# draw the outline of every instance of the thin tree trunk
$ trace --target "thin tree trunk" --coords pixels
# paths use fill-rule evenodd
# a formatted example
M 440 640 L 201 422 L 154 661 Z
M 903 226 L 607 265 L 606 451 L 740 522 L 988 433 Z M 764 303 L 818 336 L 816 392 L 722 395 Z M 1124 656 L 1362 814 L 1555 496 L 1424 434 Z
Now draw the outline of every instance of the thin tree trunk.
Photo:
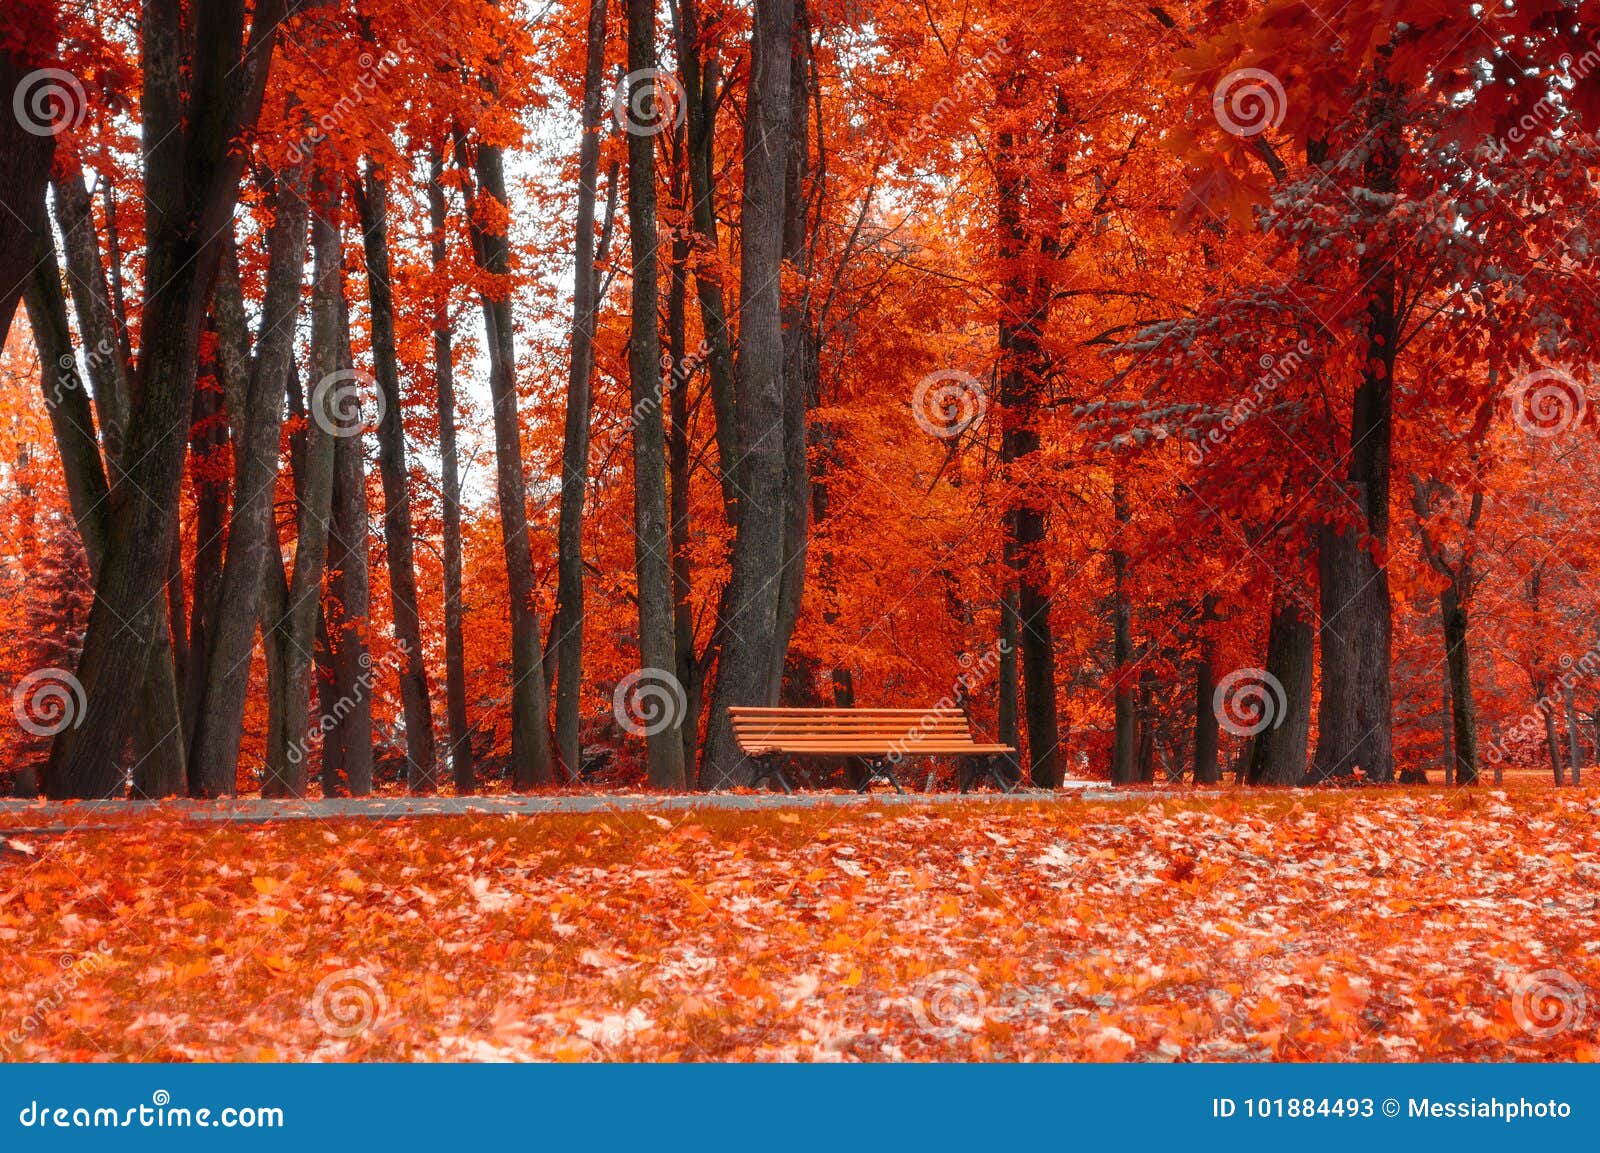
M 680 730 L 685 780 L 695 780 L 698 726 L 703 698 L 703 666 L 696 653 L 692 577 L 690 495 L 692 461 L 689 422 L 688 384 L 694 369 L 687 352 L 687 308 L 689 240 L 682 230 L 676 231 L 670 248 L 668 302 L 668 357 L 670 361 L 668 455 L 674 649 L 677 662 L 676 677 L 685 690 L 686 710 Z M 684 194 L 683 165 L 679 165 L 673 175 L 674 202 L 682 203 Z
M 1291 786 L 1305 784 L 1315 661 L 1315 630 L 1294 596 L 1281 592 L 1275 601 L 1269 627 L 1266 667 L 1267 679 L 1266 696 L 1261 699 L 1263 726 L 1254 736 L 1246 779 L 1252 784 Z M 1282 689 L 1281 700 L 1272 695 L 1277 687 Z
M 637 129 L 628 135 L 628 200 L 632 262 L 632 306 L 629 363 L 632 406 L 631 422 L 634 474 L 634 547 L 641 664 L 647 681 L 677 677 L 671 574 L 671 543 L 667 508 L 663 379 L 657 315 L 658 287 L 655 151 L 655 135 Z M 671 707 L 646 726 L 646 770 L 651 787 L 679 791 L 686 785 L 680 727 L 685 719 Z M 654 77 L 656 70 L 654 0 L 627 0 L 629 73 Z
M 337 421 L 331 421 L 335 438 L 333 491 L 328 563 L 330 591 L 341 615 L 327 624 L 333 654 L 336 692 L 334 709 L 323 714 L 322 724 L 342 745 L 343 786 L 350 795 L 365 796 L 372 792 L 373 732 L 371 699 L 370 608 L 369 521 L 358 380 L 350 347 L 348 307 L 341 276 L 339 281 L 337 342 L 339 386 L 348 399 L 338 406 Z M 319 381 L 311 393 L 313 420 L 336 404 L 325 382 Z
M 496 484 L 508 581 L 512 636 L 512 781 L 516 788 L 548 787 L 556 782 L 542 655 L 543 642 L 534 592 L 531 550 L 516 382 L 515 337 L 509 286 L 509 243 L 506 234 L 489 232 L 480 220 L 473 202 L 468 207 L 474 253 L 480 268 L 495 279 L 495 285 L 480 296 L 486 330 L 495 435 Z M 480 192 L 508 210 L 501 149 L 479 141 L 475 172 Z
M 811 503 L 807 436 L 808 412 L 817 402 L 817 345 L 807 290 L 783 303 L 784 371 L 783 447 L 785 475 L 785 501 L 782 566 L 778 573 L 777 633 L 771 656 L 774 663 L 773 677 L 781 687 L 789 645 L 802 608 L 807 561 Z M 795 0 L 794 48 L 790 58 L 790 126 L 786 162 L 783 258 L 800 276 L 800 282 L 809 285 L 811 268 L 808 221 L 810 182 L 809 121 L 811 36 L 804 0 Z
M 399 678 L 405 727 L 408 788 L 415 793 L 433 793 L 438 785 L 432 712 L 420 625 L 404 425 L 404 400 L 401 389 L 390 273 L 386 184 L 369 164 L 360 203 L 369 292 L 373 362 L 383 404 L 378 427 L 378 461 L 384 496 L 384 541 L 390 584 L 394 636 L 401 658 Z
M 1130 519 L 1122 481 L 1119 475 L 1113 482 L 1113 513 L 1118 542 L 1112 549 L 1113 591 L 1114 731 L 1113 735 L 1112 780 L 1114 784 L 1131 784 L 1138 780 L 1136 757 L 1136 715 L 1131 666 L 1133 655 L 1131 628 L 1131 608 L 1127 597 L 1128 556 L 1119 543 Z
M 686 97 L 686 124 L 691 211 L 695 247 L 710 258 L 695 264 L 696 290 L 708 352 L 708 370 L 714 413 L 724 508 L 730 527 L 737 524 L 740 490 L 738 475 L 744 456 L 737 408 L 738 396 L 724 294 L 719 272 L 715 178 L 715 118 L 720 96 L 720 74 L 715 57 L 703 59 L 697 0 L 678 0 L 676 38 Z
M 437 146 L 431 149 L 428 188 L 432 266 L 439 281 L 433 317 L 433 336 L 442 495 L 445 647 L 447 712 L 451 769 L 457 795 L 476 792 L 476 777 L 467 702 L 462 611 L 461 485 L 459 475 L 453 373 L 453 334 L 446 277 L 446 216 L 443 186 L 443 158 Z
M 741 310 L 740 347 L 736 370 L 737 416 L 743 455 L 738 471 L 741 492 L 731 564 L 728 604 L 703 774 L 710 789 L 747 784 L 752 774 L 733 737 L 728 707 L 775 705 L 779 687 L 772 674 L 772 650 L 777 641 L 778 613 L 776 574 L 782 565 L 785 464 L 783 448 L 784 360 L 780 284 L 789 128 L 790 50 L 794 19 L 794 0 L 757 0 L 744 148 L 744 209 L 741 224 Z
M 1575 786 L 1581 782 L 1581 754 L 1573 686 L 1564 680 L 1563 685 L 1562 697 L 1568 740 L 1569 764 L 1571 783 Z
M 266 620 L 277 622 L 288 604 L 264 615 L 262 598 L 285 581 L 274 507 L 285 396 L 293 369 L 294 339 L 306 266 L 308 210 L 304 168 L 297 166 L 277 173 L 274 222 L 268 236 L 268 269 L 255 357 L 250 357 L 247 321 L 236 254 L 230 239 L 214 302 L 221 373 L 235 430 L 234 498 L 216 620 L 209 632 L 208 668 L 190 745 L 190 793 L 200 797 L 226 796 L 236 792 L 240 743 L 249 687 L 249 672 L 258 620 L 263 622 L 263 640 L 269 656 L 269 685 L 275 684 L 274 669 L 289 670 L 271 642 Z
M 1538 707 L 1543 717 L 1548 758 L 1552 769 L 1554 783 L 1558 786 L 1564 785 L 1564 761 L 1555 718 L 1555 709 L 1553 701 L 1544 701 Z
M 282 600 L 282 611 L 271 624 L 283 661 L 282 717 L 268 720 L 283 742 L 269 741 L 263 779 L 263 796 L 298 797 L 306 792 L 313 648 L 329 542 L 335 467 L 335 437 L 325 412 L 319 420 L 318 389 L 327 390 L 338 369 L 342 261 L 337 192 L 319 175 L 312 192 L 316 209 L 312 224 L 313 278 L 309 417 L 304 423 L 303 465 L 297 472 L 298 527 L 294 560 Z
M 66 170 L 57 173 L 52 180 L 57 218 L 63 238 L 68 280 L 83 342 L 86 365 L 93 390 L 108 477 L 116 477 L 127 420 L 129 403 L 129 366 L 123 354 L 122 337 L 107 282 L 93 215 L 91 199 L 81 166 L 74 160 Z
M 1464 572 L 1440 593 L 1440 602 L 1446 648 L 1451 721 L 1452 773 L 1446 782 L 1458 785 L 1475 785 L 1478 781 L 1479 769 L 1476 728 L 1477 722 L 1471 679 L 1467 605 L 1459 590 L 1470 583 L 1470 572 Z
M 556 739 L 561 760 L 571 772 L 578 772 L 581 761 L 580 736 L 584 617 L 582 526 L 588 474 L 598 276 L 595 260 L 595 211 L 598 194 L 601 99 L 604 70 L 606 0 L 591 0 L 588 18 L 574 259 L 574 303 L 563 449 L 563 463 L 558 545 L 558 585 L 553 635 L 556 696 Z

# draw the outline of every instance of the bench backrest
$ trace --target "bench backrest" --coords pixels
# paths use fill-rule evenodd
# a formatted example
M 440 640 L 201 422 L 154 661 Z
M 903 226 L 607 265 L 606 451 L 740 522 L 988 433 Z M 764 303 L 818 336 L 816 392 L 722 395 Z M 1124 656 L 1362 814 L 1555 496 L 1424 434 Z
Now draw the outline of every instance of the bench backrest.
M 733 731 L 741 749 L 747 753 L 758 750 L 800 753 L 878 755 L 897 753 L 961 752 L 974 744 L 965 713 L 960 709 L 733 708 L 729 710 Z

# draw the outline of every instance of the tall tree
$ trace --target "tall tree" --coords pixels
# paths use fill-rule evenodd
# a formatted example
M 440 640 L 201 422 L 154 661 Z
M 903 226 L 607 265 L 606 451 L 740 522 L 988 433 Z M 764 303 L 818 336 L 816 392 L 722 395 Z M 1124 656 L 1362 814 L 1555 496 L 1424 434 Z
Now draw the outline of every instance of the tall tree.
M 775 705 L 779 688 L 773 669 L 778 625 L 778 581 L 783 559 L 785 465 L 783 440 L 784 352 L 781 311 L 781 275 L 790 110 L 790 55 L 794 21 L 794 0 L 757 0 L 751 46 L 751 68 L 743 150 L 744 180 L 741 239 L 739 352 L 736 367 L 736 404 L 740 443 L 738 512 L 727 593 L 729 609 L 720 626 L 722 634 L 717 681 L 701 783 L 711 789 L 746 784 L 752 775 L 733 737 L 728 707 Z
M 598 190 L 607 0 L 590 0 L 587 25 L 574 248 L 574 286 L 558 535 L 558 588 L 551 640 L 555 658 L 556 711 L 555 732 L 561 761 L 575 772 L 581 761 L 580 737 L 584 620 L 584 591 L 582 545 L 583 512 L 588 479 L 595 327 L 599 275 L 595 259 L 595 219 Z
M 542 787 L 556 783 L 556 772 L 552 752 L 538 607 L 535 603 L 531 549 L 516 380 L 515 333 L 510 284 L 509 204 L 506 192 L 502 148 L 479 139 L 473 169 L 479 189 L 468 197 L 469 229 L 478 266 L 487 276 L 480 298 L 486 333 L 495 438 L 496 486 L 509 590 L 512 639 L 512 778 L 517 788 Z M 459 156 L 465 173 L 465 143 L 458 141 Z
M 676 677 L 670 534 L 667 508 L 664 405 L 666 399 L 657 314 L 658 278 L 656 203 L 656 125 L 632 124 L 628 144 L 628 201 L 632 263 L 632 309 L 629 357 L 634 484 L 634 545 L 641 663 L 653 678 Z M 671 109 L 657 91 L 655 0 L 628 0 L 628 63 L 633 82 L 651 85 L 651 95 L 629 94 L 632 108 L 651 105 L 657 118 Z M 682 789 L 686 783 L 680 729 L 683 718 L 671 711 L 646 729 L 646 770 L 652 786 L 665 789 Z
M 453 359 L 453 322 L 450 311 L 447 272 L 446 204 L 443 183 L 443 153 L 437 144 L 430 146 L 427 192 L 429 207 L 430 253 L 435 280 L 432 322 L 441 477 L 447 717 L 452 778 L 458 795 L 476 791 L 471 722 L 468 715 L 462 612 L 461 484 L 457 438 Z
M 375 375 L 382 403 L 378 427 L 379 448 L 378 461 L 384 496 L 384 544 L 390 583 L 394 638 L 401 651 L 400 684 L 404 716 L 408 785 L 413 792 L 430 793 L 438 786 L 432 711 L 422 641 L 414 558 L 414 544 L 404 426 L 404 398 L 401 390 L 389 253 L 388 187 L 381 173 L 369 163 L 359 201 L 366 262 Z
M 104 797 L 118 790 L 117 756 L 132 719 L 136 700 L 125 688 L 143 679 L 162 620 L 161 594 L 170 554 L 151 542 L 169 542 L 174 529 L 200 337 L 221 250 L 220 238 L 237 202 L 244 156 L 236 137 L 256 121 L 279 27 L 285 17 L 285 0 L 264 0 L 253 8 L 247 34 L 244 0 L 222 0 L 187 10 L 179 0 L 148 0 L 141 19 L 146 275 L 140 354 L 125 446 L 123 477 L 111 496 L 113 516 L 77 676 L 85 698 L 82 723 L 64 728 L 54 739 L 48 776 L 51 794 L 64 797 Z

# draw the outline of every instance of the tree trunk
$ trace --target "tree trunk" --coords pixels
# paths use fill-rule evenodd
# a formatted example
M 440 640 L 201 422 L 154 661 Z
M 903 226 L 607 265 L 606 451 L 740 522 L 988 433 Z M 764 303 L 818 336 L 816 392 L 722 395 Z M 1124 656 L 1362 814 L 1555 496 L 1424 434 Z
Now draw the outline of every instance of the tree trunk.
M 378 428 L 379 447 L 378 460 L 385 502 L 384 543 L 390 582 L 394 638 L 401 657 L 399 679 L 404 719 L 408 787 L 414 793 L 433 793 L 437 787 L 437 768 L 432 713 L 420 626 L 404 424 L 404 400 L 401 389 L 390 275 L 386 184 L 369 164 L 360 204 L 369 291 L 373 361 L 382 403 Z
M 55 44 L 26 45 L 38 54 L 38 59 L 24 59 L 20 54 L 24 46 L 7 42 L 0 47 L 0 133 L 0 204 L 6 207 L 0 214 L 0 347 L 4 344 L 13 317 L 42 245 L 52 244 L 46 209 L 46 189 L 55 148 L 55 135 L 30 130 L 30 124 L 12 110 L 25 107 L 26 95 L 20 85 L 33 71 L 49 63 L 56 50 Z
M 1548 758 L 1552 769 L 1554 783 L 1558 786 L 1564 785 L 1564 762 L 1555 717 L 1554 701 L 1545 700 L 1538 707 L 1543 717 Z
M 1112 549 L 1113 595 L 1114 732 L 1113 736 L 1112 781 L 1116 784 L 1134 784 L 1139 776 L 1136 761 L 1136 715 L 1131 666 L 1133 659 L 1131 628 L 1131 609 L 1127 596 L 1128 556 L 1119 544 Z M 1113 498 L 1115 529 L 1119 542 L 1126 529 L 1129 518 L 1122 482 L 1119 476 L 1113 483 Z
M 1254 734 L 1247 777 L 1250 784 L 1294 786 L 1307 782 L 1307 757 L 1315 663 L 1315 630 L 1292 595 L 1280 594 L 1276 599 L 1270 621 L 1266 665 L 1268 696 L 1262 700 L 1264 727 Z M 1282 689 L 1282 699 L 1273 697 L 1274 685 Z
M 129 403 L 129 366 L 123 354 L 123 337 L 111 298 L 95 226 L 90 196 L 81 166 L 75 161 L 52 178 L 57 217 L 63 239 L 68 280 L 84 346 L 86 366 L 93 391 L 108 477 L 116 477 L 127 420 Z
M 719 789 L 749 783 L 751 772 L 733 739 L 728 707 L 775 705 L 779 687 L 772 673 L 778 623 L 777 585 L 771 578 L 782 569 L 785 463 L 783 447 L 784 363 L 780 284 L 789 128 L 790 50 L 794 19 L 793 0 L 757 0 L 744 149 L 744 207 L 741 224 L 741 326 L 736 378 L 738 428 L 744 452 L 738 471 L 740 495 L 718 677 L 701 783 Z
M 1196 785 L 1207 785 L 1219 783 L 1221 779 L 1219 755 L 1219 726 L 1213 704 L 1216 682 L 1213 645 L 1207 644 L 1201 656 L 1195 663 L 1195 691 L 1193 780 Z
M 687 308 L 689 241 L 683 230 L 676 230 L 671 247 L 668 298 L 668 356 L 672 372 L 668 383 L 668 452 L 670 533 L 672 561 L 674 649 L 677 662 L 676 677 L 685 690 L 686 707 L 681 730 L 685 782 L 696 779 L 698 725 L 703 699 L 703 665 L 696 654 L 693 603 L 690 504 L 692 454 L 689 425 L 688 385 L 695 366 L 687 353 Z M 685 191 L 681 168 L 674 173 L 674 199 L 681 203 Z
M 1477 721 L 1471 679 L 1467 605 L 1459 590 L 1470 583 L 1470 573 L 1463 573 L 1440 593 L 1440 603 L 1446 649 L 1451 722 L 1452 772 L 1447 782 L 1459 785 L 1475 785 L 1478 781 L 1479 769 L 1476 733 Z
M 303 463 L 296 476 L 298 523 L 294 562 L 281 600 L 282 610 L 270 626 L 283 668 L 281 700 L 272 702 L 283 710 L 279 717 L 268 719 L 279 740 L 269 740 L 262 789 L 264 797 L 304 796 L 307 784 L 307 755 L 310 725 L 312 657 L 323 576 L 328 554 L 335 467 L 335 426 L 328 418 L 327 391 L 338 386 L 340 303 L 342 296 L 342 258 L 338 214 L 339 195 L 319 173 L 312 192 L 316 210 L 312 224 L 313 275 L 309 418 L 304 421 Z
M 1370 243 L 1360 263 L 1359 278 L 1368 293 L 1364 366 L 1353 400 L 1347 478 L 1362 519 L 1345 531 L 1334 549 L 1323 548 L 1323 639 L 1334 629 L 1341 643 L 1324 647 L 1323 697 L 1334 696 L 1339 706 L 1335 711 L 1324 710 L 1316 758 L 1318 774 L 1324 778 L 1360 769 L 1369 781 L 1387 782 L 1393 779 L 1391 657 L 1392 618 L 1387 566 L 1391 460 L 1392 386 L 1398 333 L 1397 276 L 1393 256 L 1377 243 Z M 1375 195 L 1395 192 L 1402 143 L 1394 126 L 1394 90 L 1381 78 L 1373 83 L 1370 145 L 1364 181 Z
M 224 560 L 225 527 L 229 516 L 230 484 L 219 465 L 225 460 L 224 451 L 230 449 L 218 366 L 214 358 L 196 391 L 191 434 L 191 480 L 195 513 L 195 556 L 193 568 L 193 602 L 188 621 L 187 658 L 180 655 L 176 661 L 182 692 L 184 748 L 189 748 L 209 674 L 210 636 L 220 611 L 221 583 Z M 177 580 L 168 582 L 176 591 L 168 603 L 182 596 L 183 578 L 181 554 L 174 557 Z M 180 614 L 172 612 L 175 633 Z
M 453 338 L 446 277 L 446 215 L 443 185 L 443 157 L 437 146 L 431 150 L 428 189 L 432 266 L 439 283 L 432 318 L 442 496 L 442 530 L 447 713 L 451 769 L 457 795 L 476 792 L 476 776 L 467 703 L 462 611 L 461 490 L 457 444 L 453 368 Z
M 807 433 L 809 410 L 817 404 L 818 354 L 808 289 L 783 302 L 784 376 L 783 436 L 785 507 L 783 526 L 783 561 L 778 574 L 777 631 L 772 653 L 775 679 L 781 687 L 789 645 L 800 614 L 804 594 L 811 509 Z M 795 0 L 794 48 L 790 58 L 790 125 L 786 162 L 783 258 L 799 275 L 799 283 L 809 286 L 811 270 L 808 219 L 810 170 L 809 135 L 811 36 L 804 0 Z
M 250 358 L 247 319 L 235 252 L 230 239 L 214 305 L 221 373 L 235 430 L 234 497 L 216 619 L 209 633 L 208 669 L 190 743 L 190 794 L 201 797 L 227 796 L 236 792 L 240 741 L 248 695 L 250 665 L 258 621 L 263 621 L 263 638 L 269 654 L 269 684 L 276 660 L 262 610 L 264 594 L 285 580 L 274 508 L 285 395 L 293 368 L 294 340 L 306 265 L 308 209 L 303 166 L 278 172 L 274 221 L 268 236 L 268 266 L 255 358 Z
M 556 739 L 561 761 L 575 773 L 581 764 L 581 719 L 584 613 L 582 530 L 588 474 L 598 276 L 595 260 L 595 211 L 598 194 L 601 99 L 604 71 L 606 0 L 591 0 L 588 18 L 574 252 L 574 302 L 566 408 L 558 547 L 558 584 L 553 636 L 556 695 Z
M 708 347 L 708 370 L 715 420 L 719 470 L 725 512 L 730 527 L 737 524 L 740 490 L 738 474 L 743 462 L 731 339 L 726 322 L 726 306 L 719 272 L 715 169 L 715 115 L 721 95 L 719 71 L 714 55 L 708 63 L 702 57 L 697 0 L 678 0 L 676 38 L 686 97 L 686 127 L 689 177 L 694 246 L 708 258 L 695 264 L 695 281 L 704 337 Z
M 104 797 L 120 789 L 117 759 L 140 698 L 126 689 L 142 680 L 161 645 L 164 607 L 160 597 L 169 559 L 166 549 L 150 546 L 171 539 L 179 503 L 187 425 L 197 369 L 200 336 L 221 249 L 220 238 L 237 202 L 245 151 L 235 143 L 239 131 L 257 119 L 278 26 L 283 18 L 283 0 L 264 0 L 254 8 L 243 58 L 232 46 L 245 43 L 245 4 L 238 0 L 195 6 L 189 29 L 179 0 L 148 0 L 141 16 L 141 43 L 146 259 L 141 355 L 125 443 L 123 475 L 111 499 L 108 539 L 77 672 L 86 703 L 81 722 L 55 735 L 48 775 L 54 797 Z
M 1581 754 L 1573 686 L 1564 678 L 1563 683 L 1562 699 L 1568 738 L 1569 766 L 1571 783 L 1575 786 L 1581 783 Z
M 657 316 L 658 280 L 654 134 L 636 128 L 628 134 L 628 202 L 632 259 L 632 302 L 629 359 L 634 483 L 634 545 L 641 669 L 647 682 L 677 678 L 670 561 L 671 556 L 666 487 L 665 434 L 663 416 L 664 387 Z M 681 727 L 684 719 L 673 705 L 645 726 L 647 777 L 652 788 L 680 791 L 685 785 Z M 653 77 L 656 73 L 654 0 L 627 0 L 629 73 Z
M 551 786 L 556 780 L 551 747 L 547 694 L 542 661 L 543 638 L 535 599 L 516 381 L 515 334 L 509 286 L 509 244 L 507 235 L 489 231 L 479 218 L 475 204 L 468 204 L 475 258 L 482 269 L 495 279 L 494 287 L 481 293 L 481 302 L 486 332 L 495 434 L 496 484 L 509 590 L 512 639 L 512 784 L 519 789 Z M 500 148 L 478 142 L 475 172 L 481 192 L 509 211 Z
M 65 301 L 54 247 L 43 246 L 23 292 L 39 355 L 46 408 L 63 467 L 69 504 L 82 541 L 91 577 L 98 576 L 111 530 L 111 494 L 96 438 L 95 422 L 89 399 L 76 372 Z M 158 629 L 139 695 L 135 790 L 144 797 L 169 796 L 183 791 L 183 757 L 180 704 L 169 629 Z M 124 749 L 119 747 L 111 753 L 119 762 Z M 53 788 L 47 770 L 44 787 Z

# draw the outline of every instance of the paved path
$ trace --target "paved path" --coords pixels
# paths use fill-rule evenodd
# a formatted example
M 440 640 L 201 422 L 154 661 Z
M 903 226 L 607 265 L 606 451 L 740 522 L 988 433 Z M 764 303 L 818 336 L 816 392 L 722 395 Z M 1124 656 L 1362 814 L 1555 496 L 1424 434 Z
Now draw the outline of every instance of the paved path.
M 264 824 L 279 821 L 341 819 L 391 820 L 422 816 L 475 815 L 535 815 L 548 813 L 665 812 L 696 810 L 749 811 L 947 804 L 1018 804 L 1120 799 L 1125 795 L 1097 783 L 1073 781 L 1054 792 L 1031 790 L 1006 795 L 998 792 L 877 794 L 801 793 L 791 796 L 776 794 L 718 794 L 616 795 L 594 794 L 472 797 L 400 797 L 281 801 L 246 798 L 217 801 L 168 800 L 162 801 L 44 802 L 0 799 L 0 833 L 57 833 L 114 826 L 155 810 L 189 824 Z

